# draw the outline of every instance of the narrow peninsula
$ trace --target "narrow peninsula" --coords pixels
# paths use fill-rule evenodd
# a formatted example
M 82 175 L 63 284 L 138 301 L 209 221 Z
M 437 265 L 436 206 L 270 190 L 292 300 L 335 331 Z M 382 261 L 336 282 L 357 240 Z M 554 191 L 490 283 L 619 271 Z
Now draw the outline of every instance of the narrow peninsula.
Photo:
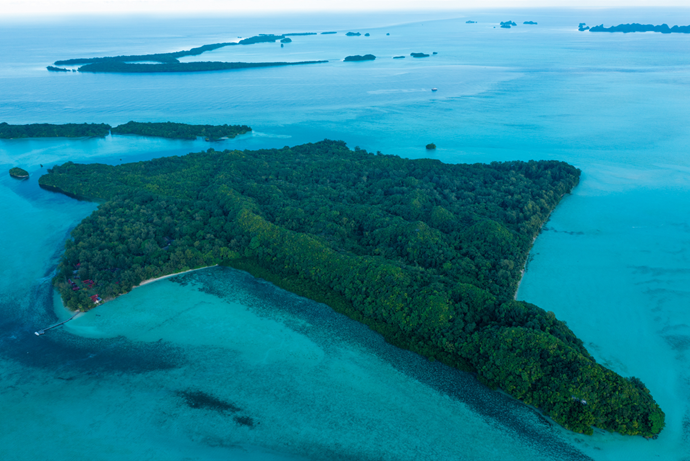
M 630 435 L 656 436 L 664 426 L 664 414 L 639 378 L 625 378 L 597 363 L 574 333 L 553 314 L 532 304 L 513 300 L 531 244 L 553 209 L 579 182 L 580 170 L 561 161 L 495 162 L 488 164 L 447 164 L 431 159 L 410 160 L 392 155 L 373 155 L 335 140 L 280 149 L 208 151 L 117 166 L 67 163 L 53 168 L 38 181 L 42 188 L 103 203 L 73 230 L 53 281 L 69 309 L 89 310 L 99 298 L 105 301 L 128 292 L 144 280 L 219 263 L 245 270 L 295 292 L 322 302 L 381 333 L 391 343 L 477 375 L 479 380 L 543 411 L 561 425 L 576 432 L 592 434 L 594 427 Z

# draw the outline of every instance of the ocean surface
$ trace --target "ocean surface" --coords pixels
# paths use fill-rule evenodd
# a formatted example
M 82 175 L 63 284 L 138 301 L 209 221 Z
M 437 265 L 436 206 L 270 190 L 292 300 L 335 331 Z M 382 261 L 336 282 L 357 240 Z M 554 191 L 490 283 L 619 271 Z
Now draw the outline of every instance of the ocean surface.
M 18 20 L 0 19 L 0 123 L 163 121 L 248 124 L 253 133 L 218 143 L 118 136 L 101 139 L 40 139 L 0 140 L 0 252 L 0 459 L 5 460 L 414 460 L 690 460 L 690 35 L 577 33 L 577 23 L 613 25 L 630 22 L 690 25 L 690 10 L 532 10 L 426 13 L 188 17 L 121 16 Z M 481 385 L 472 376 L 387 345 L 377 333 L 328 309 L 231 268 L 210 268 L 147 284 L 39 338 L 33 332 L 68 316 L 49 282 L 71 229 L 98 206 L 41 190 L 36 181 L 51 166 L 69 161 L 118 164 L 209 149 L 252 149 L 315 142 L 325 138 L 345 140 L 349 146 L 412 158 L 433 157 L 449 163 L 541 159 L 560 159 L 583 169 L 581 184 L 559 205 L 534 245 L 517 297 L 555 312 L 580 337 L 597 360 L 622 375 L 640 377 L 666 413 L 666 427 L 656 441 L 598 432 L 589 437 L 563 431 L 532 409 Z M 260 34 L 337 31 L 336 35 L 294 36 L 291 44 L 262 44 L 224 48 L 185 60 L 269 61 L 327 59 L 327 64 L 192 74 L 139 75 L 50 73 L 44 67 L 59 59 L 173 51 Z M 5 172 L 18 165 L 31 173 L 29 181 L 15 181 Z M 375 53 L 376 61 L 344 63 L 346 55 Z M 497 26 L 509 19 L 520 24 L 508 31 Z M 424 59 L 412 59 L 410 52 L 439 53 Z M 432 141 L 439 147 L 431 153 L 423 147 Z M 347 31 L 362 32 L 361 37 L 345 37 Z

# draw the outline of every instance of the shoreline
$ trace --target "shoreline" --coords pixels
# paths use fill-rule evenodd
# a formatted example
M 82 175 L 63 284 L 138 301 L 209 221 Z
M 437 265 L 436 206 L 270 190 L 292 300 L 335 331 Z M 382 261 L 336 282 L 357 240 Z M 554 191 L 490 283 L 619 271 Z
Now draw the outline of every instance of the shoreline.
M 111 298 L 103 299 L 100 303 L 89 309 L 85 311 L 81 311 L 77 310 L 73 311 L 66 306 L 62 297 L 58 291 L 58 296 L 63 307 L 67 312 L 71 313 L 80 312 L 76 318 L 96 308 L 127 294 L 131 293 L 135 289 L 142 286 L 171 277 L 179 275 L 190 272 L 197 271 L 213 267 L 217 267 L 219 265 L 217 264 L 209 266 L 206 266 L 166 275 L 151 279 L 144 280 L 139 284 L 133 287 L 129 292 L 121 294 L 115 297 Z
M 549 221 L 551 216 L 561 203 L 565 197 L 572 194 L 574 189 L 579 185 L 579 180 L 578 182 L 571 191 L 567 193 L 562 195 L 559 200 L 555 207 L 551 210 L 544 221 L 539 228 L 539 230 L 534 237 L 532 241 L 524 264 L 521 270 L 521 274 L 513 299 L 517 302 L 517 298 L 521 284 L 523 280 L 526 269 L 529 262 L 529 258 L 535 242 L 539 235 L 541 234 L 544 227 Z
M 199 268 L 186 270 L 181 272 L 170 274 L 155 278 L 142 281 L 139 285 L 132 287 L 132 290 L 130 292 L 139 287 L 161 280 L 186 273 L 200 270 L 218 266 L 218 264 L 214 264 L 216 265 L 207 266 Z M 116 299 L 115 297 L 111 299 Z M 124 296 L 120 295 L 118 296 Z

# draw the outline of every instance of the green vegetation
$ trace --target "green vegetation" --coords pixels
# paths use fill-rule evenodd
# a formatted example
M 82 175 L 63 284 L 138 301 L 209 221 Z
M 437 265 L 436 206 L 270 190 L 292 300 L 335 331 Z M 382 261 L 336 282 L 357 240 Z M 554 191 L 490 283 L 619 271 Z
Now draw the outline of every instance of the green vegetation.
M 427 144 L 426 147 L 427 150 L 434 150 L 436 149 L 436 145 L 433 143 L 429 143 L 431 144 Z
M 588 30 L 591 32 L 607 32 L 611 33 L 618 32 L 626 33 L 643 32 L 656 32 L 664 34 L 679 33 L 683 33 L 687 34 L 690 33 L 690 26 L 680 26 L 676 25 L 670 28 L 667 24 L 658 25 L 633 23 L 631 24 L 621 24 L 617 26 L 612 26 L 608 28 L 604 27 L 604 25 L 595 26 Z M 583 31 L 589 28 L 585 28 L 583 23 L 581 23 L 578 30 Z
M 315 33 L 295 33 L 280 35 L 264 34 L 234 42 L 210 44 L 177 52 L 142 55 L 124 55 L 120 56 L 72 59 L 56 61 L 54 65 L 83 65 L 77 70 L 81 72 L 104 73 L 102 72 L 119 73 L 202 72 L 248 68 L 281 66 L 303 64 L 322 63 L 328 61 L 309 61 L 289 63 L 285 62 L 257 63 L 229 62 L 192 62 L 182 63 L 177 59 L 188 56 L 196 56 L 205 52 L 229 46 L 246 45 L 261 43 L 273 43 L 280 39 L 284 44 L 291 41 L 286 35 L 315 35 Z M 70 71 L 58 67 L 48 66 L 48 71 Z
M 131 121 L 125 124 L 112 128 L 112 134 L 131 135 L 129 134 L 144 136 L 160 137 L 174 139 L 187 139 L 192 140 L 202 136 L 208 140 L 217 140 L 223 138 L 233 138 L 239 135 L 252 131 L 251 128 L 245 125 L 221 125 L 217 126 L 209 125 L 194 125 L 170 122 L 158 123 L 143 123 Z
M 371 54 L 367 54 L 365 55 L 361 55 L 347 56 L 344 60 L 344 62 L 350 62 L 365 61 L 374 60 L 377 58 L 373 55 Z
M 325 63 L 329 61 L 276 62 L 254 63 L 232 62 L 192 62 L 182 63 L 176 62 L 157 64 L 133 64 L 117 61 L 108 61 L 84 65 L 77 70 L 81 72 L 106 73 L 160 73 L 183 72 L 198 72 L 228 70 L 251 68 L 285 66 L 307 64 Z
M 4 122 L 0 124 L 0 138 L 6 139 L 15 138 L 59 137 L 103 137 L 108 136 L 111 126 L 107 124 L 63 124 L 61 125 L 45 124 L 10 125 Z
M 12 167 L 9 171 L 10 176 L 16 179 L 28 179 L 29 177 L 29 173 L 25 170 L 21 168 L 17 167 Z
M 149 62 L 172 63 L 179 62 L 178 58 L 190 56 L 196 56 L 208 51 L 215 50 L 226 46 L 247 45 L 258 43 L 273 42 L 284 37 L 283 36 L 267 35 L 259 35 L 261 36 L 252 37 L 235 42 L 219 43 L 205 45 L 187 50 L 168 53 L 159 53 L 143 55 L 126 55 L 109 57 L 83 58 L 72 59 L 56 61 L 54 65 L 73 65 L 97 63 L 114 61 L 123 62 Z
M 630 435 L 656 436 L 664 426 L 664 414 L 639 379 L 622 377 L 596 363 L 573 332 L 551 312 L 513 299 L 532 241 L 560 199 L 578 183 L 580 171 L 564 162 L 542 161 L 447 165 L 432 159 L 411 160 L 347 149 L 343 142 L 327 141 L 288 148 L 253 151 L 209 151 L 117 166 L 65 164 L 54 168 L 38 182 L 46 189 L 104 202 L 73 231 L 53 282 L 69 308 L 87 310 L 95 305 L 88 297 L 98 294 L 106 300 L 127 292 L 146 279 L 219 263 L 244 269 L 295 292 L 323 302 L 378 331 L 392 343 L 462 369 L 476 371 L 480 380 L 544 411 L 567 429 L 591 435 L 593 426 Z M 86 288 L 73 281 L 78 277 L 89 282 Z

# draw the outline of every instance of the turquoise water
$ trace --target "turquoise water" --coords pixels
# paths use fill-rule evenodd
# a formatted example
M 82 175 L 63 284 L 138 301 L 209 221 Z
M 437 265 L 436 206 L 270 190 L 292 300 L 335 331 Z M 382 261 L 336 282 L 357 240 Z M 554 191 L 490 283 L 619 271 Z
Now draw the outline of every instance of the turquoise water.
M 0 141 L 0 169 L 21 165 L 33 175 L 24 183 L 0 175 L 0 275 L 0 453 L 3 459 L 224 459 L 253 460 L 504 459 L 687 460 L 690 449 L 690 313 L 688 306 L 690 279 L 690 105 L 690 36 L 651 34 L 592 34 L 573 31 L 577 23 L 690 23 L 690 10 L 560 11 L 546 10 L 429 14 L 161 19 L 140 18 L 88 19 L 0 25 L 0 120 L 8 123 L 170 121 L 197 123 L 247 123 L 254 133 L 217 144 L 114 136 L 103 139 Z M 48 283 L 69 231 L 96 206 L 40 190 L 37 177 L 51 165 L 67 161 L 121 163 L 214 148 L 280 147 L 325 139 L 343 139 L 351 146 L 416 158 L 430 155 L 447 162 L 483 162 L 519 159 L 560 159 L 583 169 L 582 183 L 557 209 L 535 244 L 518 296 L 556 313 L 583 339 L 596 359 L 625 376 L 640 376 L 667 414 L 667 429 L 654 441 L 599 433 L 585 438 L 553 426 L 530 409 L 478 384 L 472 377 L 386 345 L 377 334 L 325 308 L 230 269 L 212 268 L 146 285 L 38 339 L 32 332 L 66 316 Z M 201 56 L 209 60 L 276 60 L 330 59 L 327 65 L 180 75 L 112 75 L 50 74 L 43 68 L 56 59 L 177 50 L 257 33 L 339 30 L 336 36 L 293 37 L 292 44 L 224 48 Z M 197 391 L 227 402 L 226 408 L 189 404 Z M 502 30 L 493 26 L 507 19 L 539 21 L 539 25 Z M 375 62 L 343 63 L 345 55 L 377 54 Z M 391 55 L 438 51 L 431 58 L 392 60 Z M 343 37 L 348 30 L 371 33 L 371 37 Z M 432 155 L 423 148 L 430 141 L 439 147 Z

